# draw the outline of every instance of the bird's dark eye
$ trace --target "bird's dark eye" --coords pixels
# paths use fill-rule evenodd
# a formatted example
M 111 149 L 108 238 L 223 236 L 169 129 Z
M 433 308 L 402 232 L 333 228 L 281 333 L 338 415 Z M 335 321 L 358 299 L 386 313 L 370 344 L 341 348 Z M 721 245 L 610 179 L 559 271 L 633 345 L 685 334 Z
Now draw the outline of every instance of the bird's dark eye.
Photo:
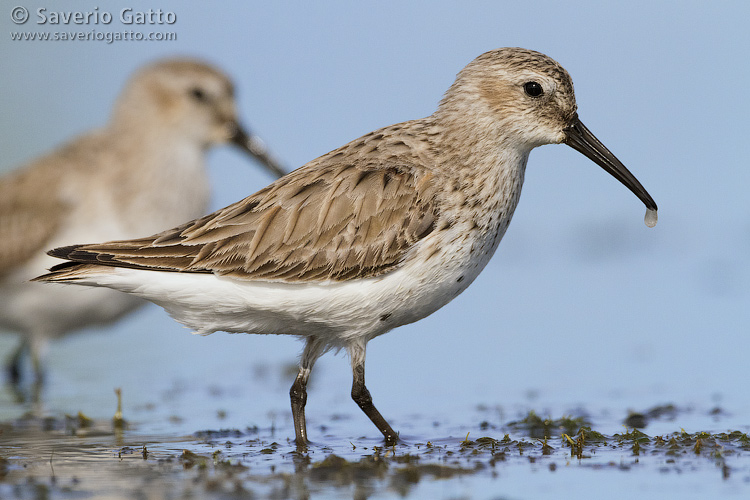
M 531 97 L 540 97 L 543 93 L 543 89 L 539 82 L 531 81 L 524 84 L 524 89 L 525 93 Z
M 204 102 L 207 98 L 206 94 L 202 89 L 195 87 L 197 88 L 192 88 L 190 91 L 190 95 L 198 101 Z

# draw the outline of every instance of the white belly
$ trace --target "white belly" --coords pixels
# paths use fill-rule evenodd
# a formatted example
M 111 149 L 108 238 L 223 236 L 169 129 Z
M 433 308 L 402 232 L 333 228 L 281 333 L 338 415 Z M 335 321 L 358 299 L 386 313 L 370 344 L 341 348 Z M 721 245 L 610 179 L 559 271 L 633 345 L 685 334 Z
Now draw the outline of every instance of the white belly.
M 311 335 L 323 339 L 332 347 L 342 347 L 355 338 L 371 339 L 398 326 L 416 321 L 432 313 L 460 294 L 476 278 L 493 253 L 470 248 L 472 242 L 466 237 L 447 240 L 443 237 L 428 237 L 419 244 L 401 267 L 382 276 L 341 282 L 307 283 L 252 282 L 216 276 L 212 274 L 167 272 L 102 267 L 76 283 L 101 285 L 128 292 L 152 301 L 161 306 L 178 321 L 200 334 L 208 334 L 219 331 L 267 334 Z

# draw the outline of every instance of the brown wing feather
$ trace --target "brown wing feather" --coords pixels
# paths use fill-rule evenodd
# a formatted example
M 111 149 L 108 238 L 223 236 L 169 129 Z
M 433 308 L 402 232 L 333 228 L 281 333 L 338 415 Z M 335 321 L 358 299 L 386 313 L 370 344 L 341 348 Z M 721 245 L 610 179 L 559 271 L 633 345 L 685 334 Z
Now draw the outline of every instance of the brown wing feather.
M 54 194 L 53 188 L 60 173 L 48 168 L 27 169 L 7 174 L 0 182 L 0 276 L 9 272 L 44 250 L 48 242 L 58 229 L 62 218 L 67 213 L 67 208 Z
M 333 152 L 277 181 L 254 195 L 205 217 L 149 238 L 63 248 L 50 253 L 77 262 L 184 272 L 210 272 L 239 279 L 296 282 L 339 280 L 380 275 L 398 265 L 410 247 L 433 230 L 438 214 L 435 183 L 430 171 L 403 164 L 409 159 L 391 160 L 386 167 L 374 159 L 368 163 Z

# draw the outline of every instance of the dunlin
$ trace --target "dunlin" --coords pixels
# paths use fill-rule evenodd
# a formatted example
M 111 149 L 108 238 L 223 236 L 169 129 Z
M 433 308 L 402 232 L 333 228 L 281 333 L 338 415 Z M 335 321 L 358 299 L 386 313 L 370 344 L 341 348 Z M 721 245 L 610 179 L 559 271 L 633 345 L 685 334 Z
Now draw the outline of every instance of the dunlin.
M 238 123 L 232 83 L 224 74 L 209 65 L 191 59 L 159 61 L 137 72 L 119 97 L 110 121 L 105 127 L 82 136 L 0 179 L 0 326 L 21 333 L 23 341 L 10 363 L 11 378 L 18 380 L 21 357 L 30 350 L 37 380 L 43 375 L 41 358 L 47 341 L 83 327 L 111 322 L 139 305 L 142 301 L 136 297 L 104 289 L 65 289 L 27 282 L 55 262 L 45 253 L 50 247 L 82 241 L 129 238 L 166 229 L 207 212 L 209 197 L 209 185 L 204 163 L 204 151 L 216 144 L 232 142 L 251 153 L 276 175 L 283 173 L 256 137 L 249 135 Z
M 461 71 L 432 116 L 381 128 L 307 164 L 247 198 L 214 213 L 154 236 L 126 241 L 64 247 L 53 250 L 50 255 L 70 260 L 51 269 L 40 281 L 104 286 L 124 291 L 160 304 L 178 321 L 204 335 L 217 331 L 294 335 L 306 339 L 298 373 L 290 392 L 297 444 L 303 447 L 308 439 L 305 422 L 306 385 L 315 360 L 328 350 L 347 350 L 353 373 L 352 398 L 383 434 L 388 445 L 397 442 L 397 434 L 377 410 L 365 385 L 365 352 L 368 341 L 399 326 L 420 320 L 448 303 L 470 285 L 490 259 L 507 228 L 518 201 L 530 150 L 543 144 L 564 143 L 576 148 L 618 179 L 646 204 L 649 222 L 655 222 L 656 204 L 635 177 L 579 121 L 571 77 L 558 63 L 541 53 L 517 48 L 505 48 L 484 53 Z

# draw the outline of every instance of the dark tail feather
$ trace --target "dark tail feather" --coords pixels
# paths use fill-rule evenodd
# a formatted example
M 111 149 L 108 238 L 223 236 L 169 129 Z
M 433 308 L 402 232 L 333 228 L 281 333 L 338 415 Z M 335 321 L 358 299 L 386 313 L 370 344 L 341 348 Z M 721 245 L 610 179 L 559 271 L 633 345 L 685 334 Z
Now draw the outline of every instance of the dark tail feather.
M 66 282 L 77 281 L 85 277 L 89 274 L 82 271 L 89 270 L 94 266 L 88 264 L 84 264 L 68 261 L 51 267 L 48 273 L 31 279 L 32 282 Z
M 79 245 L 73 245 L 58 247 L 48 251 L 47 254 L 51 256 L 63 259 L 70 259 L 71 255 L 79 248 L 84 245 L 77 244 Z M 54 267 L 60 267 L 59 266 Z

